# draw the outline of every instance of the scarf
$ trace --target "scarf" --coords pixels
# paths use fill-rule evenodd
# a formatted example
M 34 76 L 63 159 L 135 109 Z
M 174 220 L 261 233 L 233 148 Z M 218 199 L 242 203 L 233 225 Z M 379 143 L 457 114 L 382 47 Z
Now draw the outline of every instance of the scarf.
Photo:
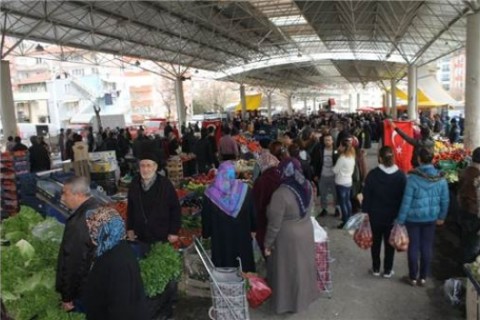
M 248 186 L 241 181 L 235 178 L 235 167 L 231 161 L 225 161 L 220 166 L 218 170 L 213 184 L 208 187 L 205 192 L 205 195 L 226 214 L 231 217 L 236 218 L 240 211 L 246 196 Z
M 155 182 L 157 178 L 157 174 L 155 173 L 153 177 L 150 180 L 146 181 L 142 178 L 139 180 L 141 180 L 141 184 L 142 188 L 145 192 L 147 192 Z
M 286 158 L 280 162 L 279 167 L 281 174 L 281 180 L 282 184 L 288 188 L 293 192 L 295 196 L 300 209 L 300 216 L 303 218 L 306 214 L 312 198 L 312 190 L 309 182 L 302 173 L 301 163 L 296 158 Z
M 279 162 L 280 161 L 267 150 L 266 150 L 261 153 L 259 158 L 258 160 L 258 164 L 262 173 L 268 169 L 272 167 L 274 167 L 278 166 Z
M 104 206 L 96 209 L 87 211 L 86 216 L 86 221 L 92 242 L 96 247 L 95 256 L 99 257 L 116 246 L 120 241 L 124 239 L 126 234 L 125 231 L 124 221 L 116 210 L 112 208 Z

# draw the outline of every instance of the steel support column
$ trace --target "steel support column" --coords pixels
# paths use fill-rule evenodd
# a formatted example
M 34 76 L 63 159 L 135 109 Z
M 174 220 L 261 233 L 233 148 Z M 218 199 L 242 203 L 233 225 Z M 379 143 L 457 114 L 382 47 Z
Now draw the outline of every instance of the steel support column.
M 466 80 L 465 103 L 465 130 L 464 139 L 465 147 L 468 148 L 473 149 L 480 146 L 480 59 L 479 61 L 480 53 L 480 11 L 467 17 L 466 57 Z
M 292 99 L 292 94 L 289 94 L 286 96 L 287 100 L 287 110 L 289 115 L 292 115 L 293 114 Z
M 3 132 L 4 140 L 9 136 L 17 137 L 17 124 L 15 112 L 10 74 L 9 61 L 1 60 L 0 81 L 1 84 L 0 89 L 0 103 L 1 117 Z
M 240 86 L 240 92 L 241 110 L 241 115 L 243 120 L 246 120 L 247 109 L 246 104 L 245 87 L 242 83 Z
M 396 81 L 395 79 L 391 79 L 391 103 L 390 116 L 395 119 L 397 118 L 397 111 L 396 92 Z
M 353 110 L 353 112 L 358 111 L 359 108 L 360 110 L 361 106 L 361 94 L 359 91 L 357 94 L 357 97 L 356 110 Z
M 272 114 L 271 110 L 272 104 L 272 92 L 269 92 L 267 95 L 267 117 L 269 122 L 271 122 L 272 118 Z
M 417 67 L 414 65 L 409 65 L 408 70 L 408 118 L 411 120 L 416 120 L 417 118 Z
M 385 91 L 385 112 L 388 116 L 390 114 L 391 110 L 391 96 L 389 92 L 387 91 Z
M 183 82 L 181 77 L 177 77 L 175 81 L 175 91 L 176 97 L 177 111 L 178 127 L 181 127 L 182 124 L 185 124 L 186 120 L 186 113 L 184 97 L 183 86 Z

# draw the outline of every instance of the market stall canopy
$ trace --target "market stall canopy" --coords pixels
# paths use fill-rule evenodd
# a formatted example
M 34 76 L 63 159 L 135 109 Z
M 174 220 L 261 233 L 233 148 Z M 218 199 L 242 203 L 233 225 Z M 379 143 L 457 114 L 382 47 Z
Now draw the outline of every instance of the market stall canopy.
M 424 93 L 421 89 L 417 89 L 417 105 L 420 109 L 420 107 L 425 108 L 434 108 L 442 106 L 449 104 L 448 103 L 436 101 L 433 100 Z M 408 93 L 401 89 L 397 87 L 395 92 L 396 96 L 399 100 L 408 101 Z M 399 103 L 400 106 L 403 103 Z
M 19 39 L 12 46 L 2 48 L 2 59 L 13 52 L 22 55 L 35 53 L 37 46 L 20 46 L 24 39 L 113 54 L 117 58 L 129 57 L 218 72 L 217 78 L 240 79 L 242 83 L 262 84 L 274 87 L 300 88 L 335 82 L 361 82 L 378 81 L 388 74 L 390 79 L 404 76 L 408 64 L 423 65 L 466 46 L 466 15 L 480 11 L 479 0 L 419 1 L 375 1 L 371 0 L 339 1 L 254 0 L 246 1 L 7 1 L 0 3 L 2 34 Z M 281 65 L 282 72 L 271 71 Z M 61 57 L 69 60 L 68 54 Z
M 249 111 L 255 111 L 259 109 L 261 105 L 262 101 L 262 94 L 256 94 L 254 95 L 247 95 L 245 96 L 246 104 L 246 110 Z M 238 112 L 242 111 L 242 106 L 240 101 L 236 106 L 235 108 L 235 112 Z

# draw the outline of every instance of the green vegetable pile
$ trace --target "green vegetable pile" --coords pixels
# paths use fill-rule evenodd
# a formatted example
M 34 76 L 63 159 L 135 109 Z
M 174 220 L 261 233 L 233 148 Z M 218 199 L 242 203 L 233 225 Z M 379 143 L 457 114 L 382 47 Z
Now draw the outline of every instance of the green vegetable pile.
M 170 281 L 179 279 L 182 271 L 182 262 L 180 256 L 169 243 L 158 243 L 153 245 L 150 251 L 144 259 L 140 260 L 140 265 L 141 273 L 145 288 L 146 293 L 148 297 L 154 297 L 157 295 L 162 293 L 167 285 Z
M 181 219 L 182 223 L 181 224 L 183 229 L 200 229 L 202 228 L 202 224 L 201 219 L 199 215 L 195 216 L 182 216 Z
M 1 295 L 9 314 L 16 320 L 29 320 L 34 318 L 39 320 L 84 319 L 83 314 L 73 313 L 66 313 L 59 307 L 60 297 L 54 289 L 56 263 L 61 239 L 63 234 L 63 226 L 53 218 L 43 219 L 40 214 L 31 208 L 22 205 L 20 213 L 1 222 L 1 239 L 3 244 L 10 242 L 9 246 L 3 245 L 0 252 L 2 265 L 1 280 Z

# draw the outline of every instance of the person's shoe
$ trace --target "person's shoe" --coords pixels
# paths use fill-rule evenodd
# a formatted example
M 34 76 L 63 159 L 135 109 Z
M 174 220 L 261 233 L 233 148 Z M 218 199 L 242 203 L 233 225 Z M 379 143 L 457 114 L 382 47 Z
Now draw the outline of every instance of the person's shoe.
M 378 270 L 371 269 L 370 272 L 373 276 L 378 277 L 380 276 L 380 271 Z
M 419 282 L 419 286 L 423 286 L 422 287 L 426 285 L 426 279 L 420 279 Z
M 417 280 L 409 278 L 407 275 L 403 280 L 408 284 L 415 287 L 416 285 L 417 287 Z
M 326 209 L 324 209 L 316 216 L 319 217 L 323 217 L 327 215 L 328 213 Z
M 340 217 L 340 212 L 336 207 L 334 217 Z
M 388 279 L 392 277 L 395 273 L 392 269 L 390 272 L 384 272 L 383 277 Z
M 337 226 L 337 229 L 343 229 L 343 228 L 345 225 L 345 223 L 343 222 L 341 223 Z

